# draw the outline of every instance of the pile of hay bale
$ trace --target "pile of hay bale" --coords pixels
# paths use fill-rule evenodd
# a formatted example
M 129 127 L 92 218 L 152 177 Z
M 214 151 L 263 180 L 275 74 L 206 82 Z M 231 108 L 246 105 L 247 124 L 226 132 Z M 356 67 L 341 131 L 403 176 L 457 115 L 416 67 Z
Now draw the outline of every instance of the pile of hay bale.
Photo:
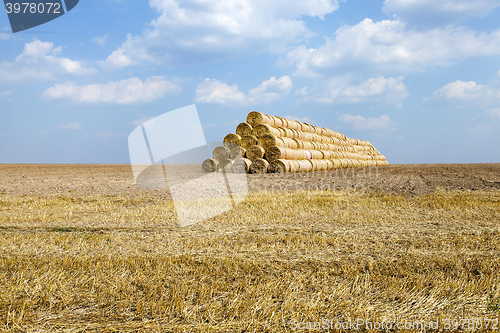
M 340 168 L 359 167 L 384 166 L 389 164 L 383 156 L 367 141 L 348 138 L 341 133 L 325 128 L 318 127 L 302 122 L 264 114 L 257 111 L 253 111 L 248 114 L 246 122 L 238 125 L 235 132 L 224 136 L 223 145 L 213 149 L 212 158 L 204 161 L 202 165 L 203 172 L 260 173 L 276 173 L 322 171 L 331 170 Z

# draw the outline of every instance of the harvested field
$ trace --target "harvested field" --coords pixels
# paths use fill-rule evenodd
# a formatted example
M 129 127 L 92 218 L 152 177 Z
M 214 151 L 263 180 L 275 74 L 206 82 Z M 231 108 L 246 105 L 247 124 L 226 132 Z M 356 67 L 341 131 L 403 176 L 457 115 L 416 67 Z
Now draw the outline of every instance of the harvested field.
M 282 332 L 291 331 L 290 321 L 315 322 L 325 319 L 342 322 L 359 318 L 389 322 L 395 319 L 427 322 L 448 319 L 499 319 L 500 313 L 500 164 L 477 165 L 392 165 L 381 168 L 345 169 L 323 172 L 247 175 L 250 192 L 246 199 L 232 210 L 191 227 L 177 227 L 174 207 L 168 191 L 139 189 L 133 182 L 130 165 L 0 165 L 0 326 L 4 331 L 23 332 Z M 201 166 L 182 166 L 182 172 L 202 175 Z

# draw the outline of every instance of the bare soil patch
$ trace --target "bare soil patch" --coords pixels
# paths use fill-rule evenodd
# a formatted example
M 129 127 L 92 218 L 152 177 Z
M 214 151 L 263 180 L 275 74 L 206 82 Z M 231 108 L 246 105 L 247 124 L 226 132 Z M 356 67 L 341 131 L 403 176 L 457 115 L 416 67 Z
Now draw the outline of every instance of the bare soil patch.
M 342 189 L 351 188 L 379 193 L 390 193 L 406 195 L 412 197 L 433 193 L 436 189 L 472 191 L 482 190 L 487 191 L 500 189 L 500 164 L 429 164 L 425 165 L 394 165 L 376 168 L 342 169 L 325 172 L 278 174 L 251 174 L 247 176 L 250 191 L 264 191 L 275 190 L 286 191 L 316 189 Z M 143 189 L 135 184 L 130 165 L 4 165 L 0 165 L 0 195 L 18 196 L 23 195 L 53 195 L 57 194 L 74 195 L 125 195 L 133 197 L 146 195 L 169 198 L 168 190 L 153 190 Z M 204 177 L 200 165 L 181 165 L 179 169 L 179 177 Z

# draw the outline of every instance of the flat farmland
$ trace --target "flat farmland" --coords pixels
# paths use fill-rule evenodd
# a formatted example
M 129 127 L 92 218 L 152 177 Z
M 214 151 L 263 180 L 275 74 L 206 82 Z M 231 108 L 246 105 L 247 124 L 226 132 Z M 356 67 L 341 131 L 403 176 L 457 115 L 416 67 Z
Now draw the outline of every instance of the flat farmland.
M 328 325 L 335 332 L 335 325 L 360 320 L 381 323 L 438 323 L 441 331 L 450 323 L 450 331 L 496 331 L 493 324 L 500 318 L 500 164 L 445 164 L 441 165 L 398 165 L 369 169 L 350 169 L 302 174 L 282 174 L 247 175 L 249 195 L 232 210 L 189 227 L 179 228 L 169 190 L 143 190 L 135 184 L 129 165 L 0 165 L 0 330 L 16 332 L 258 332 L 323 331 L 316 324 Z M 186 165 L 178 172 L 202 176 L 200 166 Z M 381 331 L 364 324 L 356 328 L 360 331 Z M 417 324 L 405 331 L 430 331 Z

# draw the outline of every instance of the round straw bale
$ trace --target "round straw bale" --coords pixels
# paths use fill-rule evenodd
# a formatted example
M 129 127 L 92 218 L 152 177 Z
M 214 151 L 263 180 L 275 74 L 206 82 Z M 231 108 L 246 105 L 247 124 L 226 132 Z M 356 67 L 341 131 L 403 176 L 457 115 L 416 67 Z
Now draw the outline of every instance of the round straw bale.
M 327 170 L 333 170 L 334 168 L 334 164 L 332 160 L 328 159 L 325 159 L 327 160 L 323 160 L 326 162 L 327 166 Z
M 231 133 L 230 133 L 226 135 L 223 140 L 225 146 L 231 149 L 232 148 L 231 144 L 234 145 L 240 146 L 241 144 L 241 136 L 237 134 Z
M 282 127 L 289 128 L 288 120 L 287 119 L 282 117 L 278 117 L 282 122 Z
M 257 159 L 261 159 L 264 157 L 265 151 L 261 146 L 257 145 L 253 145 L 248 148 L 246 153 L 248 160 L 249 158 L 252 162 L 256 160 Z
M 319 166 L 318 170 L 323 171 L 330 170 L 331 161 L 327 160 L 323 159 L 325 160 L 318 160 Z
M 249 147 L 257 144 L 258 142 L 258 138 L 253 135 L 249 135 L 251 136 L 246 136 L 242 137 L 241 142 L 241 147 L 242 147 L 248 150 Z
M 290 138 L 285 138 L 286 137 L 282 138 L 278 138 L 283 142 L 285 148 L 297 149 L 298 147 L 297 142 L 294 140 Z
M 331 159 L 332 157 L 332 156 L 329 150 L 321 150 L 321 152 L 323 155 L 323 159 Z
M 253 129 L 251 125 L 245 122 L 243 122 L 238 125 L 236 129 L 236 134 L 240 135 L 240 137 L 251 135 L 252 135 L 252 129 Z
M 274 120 L 270 116 L 260 112 L 256 111 L 253 111 L 248 114 L 247 119 L 247 123 L 254 127 L 260 124 L 268 124 L 272 125 L 274 124 Z
M 323 154 L 318 150 L 311 149 L 313 150 L 308 150 L 311 155 L 311 159 L 321 159 L 323 158 Z
M 349 167 L 349 163 L 347 159 L 343 158 L 340 159 L 341 165 L 342 168 L 346 168 Z
M 333 164 L 333 169 L 337 169 L 342 168 L 342 163 L 340 159 L 331 159 L 331 161 Z
M 288 159 L 287 154 L 288 150 L 292 151 L 293 152 L 294 151 L 290 149 L 277 146 L 271 146 L 266 150 L 265 155 L 266 159 L 270 162 L 271 162 L 278 159 Z
M 232 160 L 228 158 L 225 158 L 219 161 L 217 171 L 219 172 L 223 172 L 227 173 L 231 172 L 231 169 L 233 161 Z
M 263 136 L 258 137 L 258 145 L 262 147 L 266 150 L 270 147 L 273 146 L 284 146 L 284 142 L 278 137 L 273 135 L 267 134 L 261 135 Z
M 318 165 L 317 160 L 308 160 L 308 161 L 311 165 L 312 166 L 312 170 L 310 171 L 317 171 L 318 169 Z
M 213 172 L 217 171 L 217 169 L 218 161 L 214 159 L 206 159 L 202 164 L 202 171 L 207 173 L 209 172 Z
M 313 126 L 307 123 L 303 123 L 303 131 L 307 133 L 313 133 L 314 131 L 313 127 L 311 127 Z
M 291 139 L 295 141 L 298 149 L 303 149 L 304 147 L 304 142 L 302 140 L 296 139 Z
M 233 173 L 248 173 L 250 169 L 250 166 L 252 163 L 249 159 L 245 158 L 238 158 L 234 160 L 232 164 L 231 171 Z
M 299 162 L 297 161 L 299 160 L 288 160 L 290 165 L 290 172 L 299 172 L 300 166 Z
M 269 166 L 269 172 L 274 173 L 285 173 L 290 172 L 291 168 L 291 165 L 289 160 L 283 159 L 278 159 L 273 161 L 272 161 Z
M 246 156 L 246 150 L 242 147 L 241 147 L 235 146 L 237 147 L 233 147 L 230 151 L 230 159 L 234 159 L 247 157 Z
M 299 172 L 308 172 L 312 171 L 312 167 L 313 167 L 311 163 L 307 160 L 299 160 Z
M 274 122 L 273 126 L 276 127 L 286 127 L 284 126 L 283 125 L 283 121 L 279 118 L 281 117 L 271 116 Z
M 214 149 L 212 153 L 213 158 L 219 161 L 219 162 L 224 159 L 227 158 L 229 158 L 230 153 L 230 149 L 224 146 L 219 146 Z
M 296 129 L 294 130 L 300 129 L 300 126 L 298 122 L 296 121 L 287 119 L 287 122 L 288 126 L 286 126 L 290 129 Z
M 270 134 L 276 136 L 280 136 L 281 134 L 280 130 L 267 124 L 259 124 L 261 125 L 256 125 L 253 129 L 253 135 L 257 136 L 257 137 L 261 136 L 265 134 Z
M 250 172 L 253 173 L 265 173 L 268 171 L 269 163 L 267 160 L 259 158 L 252 162 L 251 166 L 250 167 Z

